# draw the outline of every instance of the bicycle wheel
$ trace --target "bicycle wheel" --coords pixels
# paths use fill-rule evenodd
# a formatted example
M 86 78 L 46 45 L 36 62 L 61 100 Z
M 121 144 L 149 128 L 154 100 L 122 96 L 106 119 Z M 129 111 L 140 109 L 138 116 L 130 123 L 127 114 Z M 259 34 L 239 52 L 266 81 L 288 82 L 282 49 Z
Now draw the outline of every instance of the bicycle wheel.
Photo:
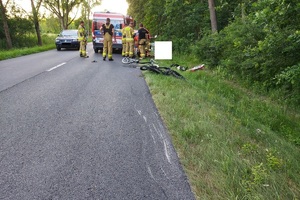
M 160 74 L 162 72 L 159 70 L 160 69 L 155 66 L 148 65 L 144 65 L 139 68 L 142 70 L 147 70 L 153 72 L 157 74 Z
M 122 57 L 122 62 L 123 64 L 127 64 L 130 63 L 130 58 L 126 57 L 124 57 L 123 59 Z

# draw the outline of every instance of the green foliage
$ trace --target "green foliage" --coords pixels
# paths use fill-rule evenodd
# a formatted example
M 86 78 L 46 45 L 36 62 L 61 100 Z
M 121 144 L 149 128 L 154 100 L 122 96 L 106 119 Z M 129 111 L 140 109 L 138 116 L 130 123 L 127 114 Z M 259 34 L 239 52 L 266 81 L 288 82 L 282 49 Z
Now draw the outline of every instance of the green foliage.
M 204 31 L 209 28 L 210 23 L 209 18 L 208 2 L 203 0 L 199 1 L 192 0 L 186 1 L 169 0 L 157 1 L 151 0 L 147 1 L 135 0 L 126 0 L 129 4 L 129 8 L 128 12 L 139 22 L 143 22 L 146 28 L 148 28 L 153 35 L 157 34 L 164 38 L 168 40 L 180 39 L 187 39 L 191 43 L 198 39 L 202 36 Z
M 34 30 L 34 26 L 32 22 L 28 19 L 19 17 L 15 17 L 13 18 L 9 18 L 8 21 L 9 30 L 11 35 L 11 39 L 13 44 L 13 47 L 30 47 L 35 46 L 37 42 L 33 40 L 32 39 L 32 35 L 36 34 L 35 33 Z M 4 49 L 6 48 L 5 41 L 5 37 L 4 30 L 0 28 L 0 46 L 1 44 L 0 49 Z M 0 21 L 1 25 L 2 21 Z
M 145 13 L 145 17 L 143 18 L 138 19 L 140 23 L 141 22 L 144 23 L 144 24 L 150 31 L 152 35 L 161 35 L 164 31 L 164 25 L 166 18 L 166 17 L 164 14 L 165 7 L 166 1 L 164 0 L 158 1 L 154 0 L 150 0 L 145 2 L 145 7 L 146 5 L 147 9 L 144 9 Z
M 133 16 L 135 20 L 137 20 L 139 22 L 143 22 L 144 20 L 145 13 L 148 3 L 147 5 L 146 1 L 138 0 L 127 0 L 127 1 L 129 5 L 128 11 L 127 11 L 129 15 Z M 154 5 L 158 5 L 156 3 L 156 1 Z M 166 0 L 162 0 L 164 1 Z
M 257 48 L 253 50 L 256 52 L 257 56 L 256 58 L 260 60 L 259 64 L 261 69 L 260 75 L 262 80 L 267 87 L 271 87 L 276 86 L 272 80 L 278 74 L 279 74 L 287 68 L 295 65 L 300 61 L 296 58 L 300 58 L 300 38 L 293 37 L 293 32 L 295 31 L 285 30 L 281 31 L 277 30 L 272 33 L 267 34 L 263 41 L 259 41 Z
M 221 70 L 231 78 L 238 79 L 246 83 L 250 86 L 255 86 L 268 91 L 282 91 L 282 95 L 278 92 L 278 97 L 289 102 L 293 102 L 296 106 L 300 102 L 299 83 L 299 75 L 300 39 L 299 25 L 300 23 L 300 4 L 295 1 L 282 1 L 269 0 L 265 1 L 258 1 L 247 3 L 237 5 L 236 9 L 238 10 L 240 5 L 244 5 L 247 15 L 240 17 L 235 16 L 231 23 L 218 33 L 213 35 L 207 34 L 193 45 L 191 47 L 194 54 L 199 55 L 199 59 L 205 61 L 211 68 L 215 68 Z M 227 2 L 223 6 L 217 7 L 220 12 L 224 8 L 229 6 Z
M 59 21 L 55 16 L 51 15 L 46 18 L 43 18 L 40 22 L 40 28 L 42 33 L 53 33 L 57 34 L 61 31 L 61 27 L 59 23 Z
M 255 144 L 249 143 L 247 143 L 243 145 L 241 149 L 244 154 L 247 155 L 255 154 L 257 152 L 258 146 Z
M 276 83 L 276 85 L 282 89 L 284 96 L 286 99 L 290 99 L 295 105 L 299 105 L 300 103 L 300 63 L 291 67 L 288 67 L 281 72 L 281 73 L 276 75 L 274 79 Z
M 275 155 L 274 155 L 275 153 L 268 151 L 267 154 L 267 164 L 270 169 L 275 170 L 280 169 L 283 165 L 283 160 L 279 158 Z

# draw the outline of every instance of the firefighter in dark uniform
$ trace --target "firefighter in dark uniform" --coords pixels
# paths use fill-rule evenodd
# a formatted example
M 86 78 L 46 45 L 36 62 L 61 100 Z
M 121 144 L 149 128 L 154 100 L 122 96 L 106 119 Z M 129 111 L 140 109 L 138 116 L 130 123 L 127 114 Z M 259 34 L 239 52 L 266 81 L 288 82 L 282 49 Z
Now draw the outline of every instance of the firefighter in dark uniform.
M 88 56 L 86 54 L 86 50 L 87 40 L 85 31 L 84 22 L 85 21 L 81 21 L 79 26 L 78 29 L 78 39 L 80 42 L 80 50 L 79 48 L 80 53 L 80 57 L 88 58 Z
M 104 37 L 103 46 L 104 44 L 103 51 L 103 60 L 106 60 L 106 54 L 108 57 L 109 61 L 113 61 L 112 54 L 113 49 L 112 48 L 112 43 L 113 45 L 112 39 L 114 35 L 114 27 L 111 23 L 110 25 L 110 18 L 107 18 L 106 20 L 106 24 L 103 24 L 101 28 L 100 27 L 100 32 L 101 30 L 104 36 Z
M 140 27 L 138 31 L 138 42 L 140 54 L 140 59 L 141 59 L 145 58 L 146 54 L 146 50 L 144 49 L 146 49 L 148 34 L 149 36 L 149 32 L 148 30 L 144 28 L 143 24 L 141 22 Z

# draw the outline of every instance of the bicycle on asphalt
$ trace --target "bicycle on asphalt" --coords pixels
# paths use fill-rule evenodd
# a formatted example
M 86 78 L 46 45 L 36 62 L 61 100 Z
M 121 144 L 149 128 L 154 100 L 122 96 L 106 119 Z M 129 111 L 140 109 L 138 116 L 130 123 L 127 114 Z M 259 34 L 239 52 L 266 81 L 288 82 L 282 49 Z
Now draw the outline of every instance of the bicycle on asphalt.
M 139 59 L 132 58 L 128 57 L 123 57 L 122 60 L 123 65 L 124 64 L 139 63 Z

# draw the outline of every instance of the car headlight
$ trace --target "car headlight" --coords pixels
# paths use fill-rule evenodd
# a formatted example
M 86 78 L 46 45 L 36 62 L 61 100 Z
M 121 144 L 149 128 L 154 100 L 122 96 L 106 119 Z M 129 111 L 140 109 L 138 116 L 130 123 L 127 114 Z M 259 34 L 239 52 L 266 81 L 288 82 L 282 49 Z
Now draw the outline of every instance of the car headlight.
M 78 39 L 74 39 L 71 41 L 75 42 L 79 40 Z
M 59 42 L 61 40 L 57 39 L 56 38 L 56 42 Z

